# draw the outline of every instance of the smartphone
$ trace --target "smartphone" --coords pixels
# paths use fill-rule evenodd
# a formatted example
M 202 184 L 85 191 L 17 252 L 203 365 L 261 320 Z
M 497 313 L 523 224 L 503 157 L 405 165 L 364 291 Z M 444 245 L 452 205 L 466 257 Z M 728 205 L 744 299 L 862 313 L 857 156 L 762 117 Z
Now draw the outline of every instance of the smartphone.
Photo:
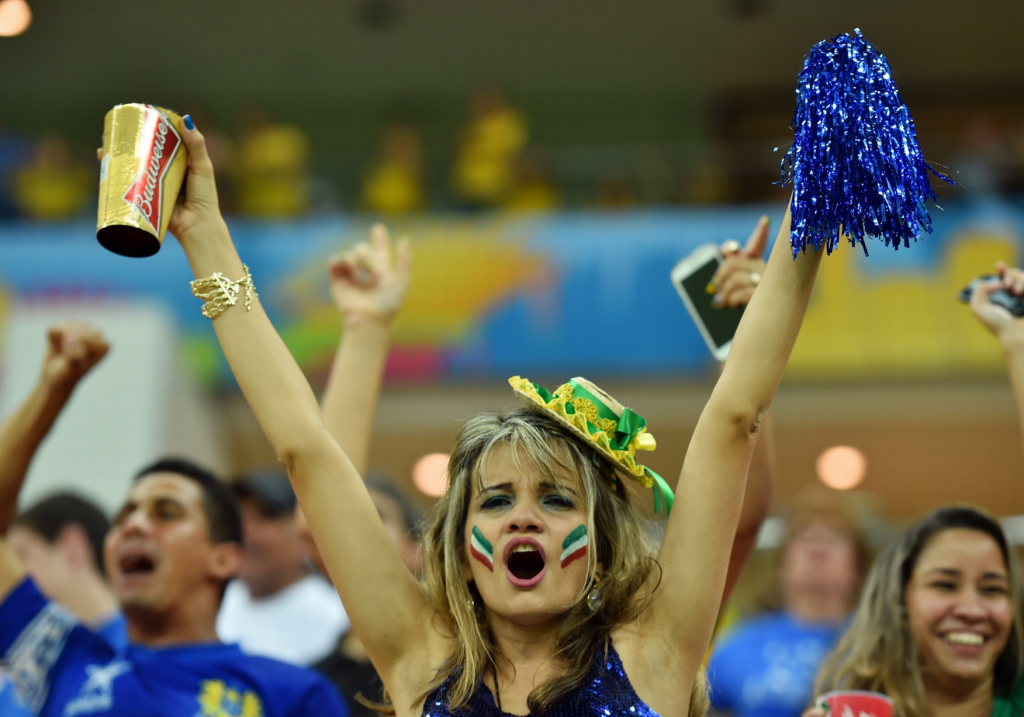
M 712 354 L 720 362 L 727 358 L 733 337 L 746 307 L 731 307 L 715 308 L 712 304 L 713 294 L 707 293 L 707 287 L 724 258 L 718 246 L 714 244 L 704 244 L 680 261 L 671 271 L 671 280 Z

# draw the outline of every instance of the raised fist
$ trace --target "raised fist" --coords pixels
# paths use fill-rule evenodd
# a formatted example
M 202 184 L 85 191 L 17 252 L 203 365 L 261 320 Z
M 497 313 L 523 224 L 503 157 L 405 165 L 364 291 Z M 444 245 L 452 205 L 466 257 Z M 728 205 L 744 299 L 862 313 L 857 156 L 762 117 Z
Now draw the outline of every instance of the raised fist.
M 48 334 L 48 350 L 44 360 L 42 373 L 43 379 L 59 386 L 70 389 L 106 355 L 110 346 L 98 330 L 85 324 L 69 322 L 50 328 Z

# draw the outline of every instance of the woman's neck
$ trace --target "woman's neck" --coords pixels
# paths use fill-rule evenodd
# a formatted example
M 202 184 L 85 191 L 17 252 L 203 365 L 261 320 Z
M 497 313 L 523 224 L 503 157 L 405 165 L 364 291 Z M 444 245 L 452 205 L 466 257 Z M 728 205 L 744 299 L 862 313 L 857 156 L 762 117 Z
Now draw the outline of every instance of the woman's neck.
M 994 704 L 992 675 L 980 682 L 965 682 L 957 680 L 942 680 L 925 678 L 925 688 L 928 711 L 931 717 L 988 717 L 991 713 Z
M 521 625 L 493 614 L 488 615 L 492 639 L 499 655 L 497 667 L 497 684 L 494 684 L 494 675 L 488 675 L 485 679 L 497 698 L 499 693 L 503 711 L 518 714 L 527 714 L 526 700 L 533 689 L 561 672 L 561 663 L 555 658 L 557 641 L 561 620 L 557 617 L 540 624 L 532 625 Z

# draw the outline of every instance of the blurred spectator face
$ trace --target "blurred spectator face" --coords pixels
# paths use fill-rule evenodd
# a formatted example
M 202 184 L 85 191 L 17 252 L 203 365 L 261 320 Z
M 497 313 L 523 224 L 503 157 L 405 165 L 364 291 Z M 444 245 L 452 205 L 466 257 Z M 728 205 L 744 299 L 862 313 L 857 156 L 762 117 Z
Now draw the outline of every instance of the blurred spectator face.
M 856 546 L 849 534 L 827 519 L 815 519 L 802 526 L 787 542 L 783 556 L 781 576 L 784 596 L 788 602 L 792 595 L 799 593 L 828 593 L 846 596 L 851 606 L 861 577 Z
M 1000 149 L 1001 140 L 1000 132 L 994 121 L 987 114 L 981 113 L 973 116 L 969 121 L 966 134 L 966 144 L 972 150 L 978 152 L 986 152 Z
M 394 123 L 386 128 L 381 134 L 381 155 L 384 160 L 402 165 L 418 167 L 421 162 L 423 150 L 421 137 L 417 129 L 409 124 L 401 123 Z
M 328 575 L 325 564 L 313 538 L 312 533 L 301 507 L 296 507 L 295 512 L 295 523 L 297 532 L 304 548 L 307 559 L 311 562 L 322 575 L 326 576 Z
M 499 88 L 492 86 L 482 86 L 473 90 L 470 95 L 470 114 L 475 118 L 481 118 L 505 109 L 508 104 L 507 100 L 503 92 Z
M 421 563 L 418 551 L 418 545 L 410 536 L 411 526 L 406 525 L 401 508 L 393 498 L 379 491 L 370 490 L 369 493 L 387 532 L 406 567 L 415 574 L 419 571 Z
M 8 532 L 6 538 L 13 551 L 42 592 L 57 602 L 68 602 L 67 596 L 75 589 L 80 571 L 84 569 L 94 569 L 87 536 L 81 526 L 74 524 L 64 527 L 52 544 L 29 528 L 15 524 Z
M 401 508 L 393 498 L 379 491 L 369 490 L 369 494 L 381 518 L 387 532 L 406 567 L 415 574 L 419 572 L 421 563 L 417 542 L 410 536 L 411 526 L 407 526 Z M 314 540 L 301 508 L 296 510 L 296 524 L 306 550 L 308 557 L 322 574 L 327 575 L 326 567 Z
M 254 499 L 241 500 L 243 523 L 244 541 L 243 559 L 239 577 L 248 587 L 252 597 L 262 597 L 274 594 L 307 573 L 305 546 L 298 533 L 294 515 L 290 510 L 281 514 L 271 514 Z
M 234 542 L 216 543 L 211 541 L 210 528 L 203 504 L 203 489 L 197 482 L 175 473 L 161 472 L 146 475 L 134 484 L 125 505 L 118 514 L 105 543 L 104 556 L 111 587 L 124 612 L 130 616 L 133 611 L 145 613 L 169 611 L 179 605 L 186 605 L 212 594 L 218 602 L 225 583 L 239 571 L 240 547 Z
M 1008 642 L 1013 622 L 1008 571 L 999 546 L 991 537 L 983 532 L 957 527 L 937 534 L 927 543 L 917 560 L 904 592 L 910 632 L 922 661 L 922 673 L 947 683 L 953 681 L 970 684 L 991 679 L 996 662 Z
M 35 163 L 38 167 L 51 169 L 56 168 L 65 168 L 74 165 L 74 158 L 71 146 L 68 141 L 57 135 L 48 135 L 41 139 L 36 149 Z

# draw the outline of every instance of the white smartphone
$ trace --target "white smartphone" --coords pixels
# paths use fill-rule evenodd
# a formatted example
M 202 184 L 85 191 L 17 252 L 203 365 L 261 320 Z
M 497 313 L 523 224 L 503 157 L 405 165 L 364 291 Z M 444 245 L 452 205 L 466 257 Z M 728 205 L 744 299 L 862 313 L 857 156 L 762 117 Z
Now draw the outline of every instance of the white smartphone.
M 713 356 L 720 362 L 727 358 L 733 337 L 746 307 L 716 308 L 712 305 L 713 294 L 707 293 L 707 287 L 724 258 L 718 246 L 714 244 L 705 244 L 677 263 L 671 273 L 671 279 Z

